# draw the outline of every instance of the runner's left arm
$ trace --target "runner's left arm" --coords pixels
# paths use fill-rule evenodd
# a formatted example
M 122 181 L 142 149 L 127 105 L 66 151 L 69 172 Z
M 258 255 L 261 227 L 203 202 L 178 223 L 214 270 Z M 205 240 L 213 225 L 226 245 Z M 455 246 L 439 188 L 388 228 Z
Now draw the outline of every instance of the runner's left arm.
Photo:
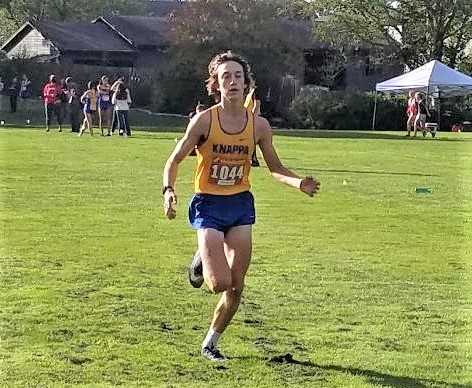
M 321 184 L 314 178 L 309 176 L 301 179 L 301 177 L 284 166 L 280 160 L 274 147 L 273 142 L 272 130 L 267 120 L 261 117 L 255 117 L 257 140 L 265 161 L 273 177 L 280 182 L 298 189 L 310 196 L 312 196 L 318 192 Z

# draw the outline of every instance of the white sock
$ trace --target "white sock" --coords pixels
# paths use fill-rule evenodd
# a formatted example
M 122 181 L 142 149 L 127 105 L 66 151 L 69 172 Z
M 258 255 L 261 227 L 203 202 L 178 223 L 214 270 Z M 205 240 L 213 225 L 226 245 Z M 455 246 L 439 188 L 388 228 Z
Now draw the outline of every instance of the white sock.
M 202 348 L 208 347 L 211 348 L 216 348 L 218 340 L 221 334 L 217 332 L 210 327 L 210 328 L 202 344 Z

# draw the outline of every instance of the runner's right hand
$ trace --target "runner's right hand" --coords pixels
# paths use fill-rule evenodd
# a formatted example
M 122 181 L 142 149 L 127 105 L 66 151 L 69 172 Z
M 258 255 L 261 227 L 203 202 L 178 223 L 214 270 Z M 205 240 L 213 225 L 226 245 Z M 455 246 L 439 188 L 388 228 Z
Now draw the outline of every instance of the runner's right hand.
M 308 176 L 303 179 L 300 184 L 300 190 L 311 197 L 312 197 L 319 191 L 320 187 L 320 183 L 317 179 L 310 176 Z
M 177 197 L 174 191 L 172 190 L 167 190 L 164 194 L 164 212 L 167 218 L 170 219 L 174 219 L 176 216 L 176 211 Z

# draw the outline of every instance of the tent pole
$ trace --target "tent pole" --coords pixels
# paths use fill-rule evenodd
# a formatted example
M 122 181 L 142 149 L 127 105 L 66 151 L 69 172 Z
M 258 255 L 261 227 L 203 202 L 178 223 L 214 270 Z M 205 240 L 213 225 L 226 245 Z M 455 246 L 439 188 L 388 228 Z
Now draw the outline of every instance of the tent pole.
M 442 130 L 441 129 L 441 104 L 440 95 L 440 91 L 438 88 L 438 124 L 438 131 Z
M 372 130 L 375 130 L 376 119 L 377 105 L 377 91 L 375 91 L 375 96 L 374 109 L 372 123 Z
M 426 101 L 425 101 L 427 108 L 429 104 L 428 105 L 429 101 L 429 94 L 430 88 L 429 90 L 429 85 L 427 86 Z

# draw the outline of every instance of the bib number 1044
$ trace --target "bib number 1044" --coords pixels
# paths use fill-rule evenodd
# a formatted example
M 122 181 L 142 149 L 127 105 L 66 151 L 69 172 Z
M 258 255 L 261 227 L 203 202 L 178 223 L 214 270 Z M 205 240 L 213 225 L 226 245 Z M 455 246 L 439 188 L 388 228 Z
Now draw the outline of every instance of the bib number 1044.
M 242 165 L 213 164 L 211 167 L 210 176 L 210 182 L 215 184 L 220 185 L 226 186 L 239 184 L 242 180 L 244 175 L 244 166 Z

